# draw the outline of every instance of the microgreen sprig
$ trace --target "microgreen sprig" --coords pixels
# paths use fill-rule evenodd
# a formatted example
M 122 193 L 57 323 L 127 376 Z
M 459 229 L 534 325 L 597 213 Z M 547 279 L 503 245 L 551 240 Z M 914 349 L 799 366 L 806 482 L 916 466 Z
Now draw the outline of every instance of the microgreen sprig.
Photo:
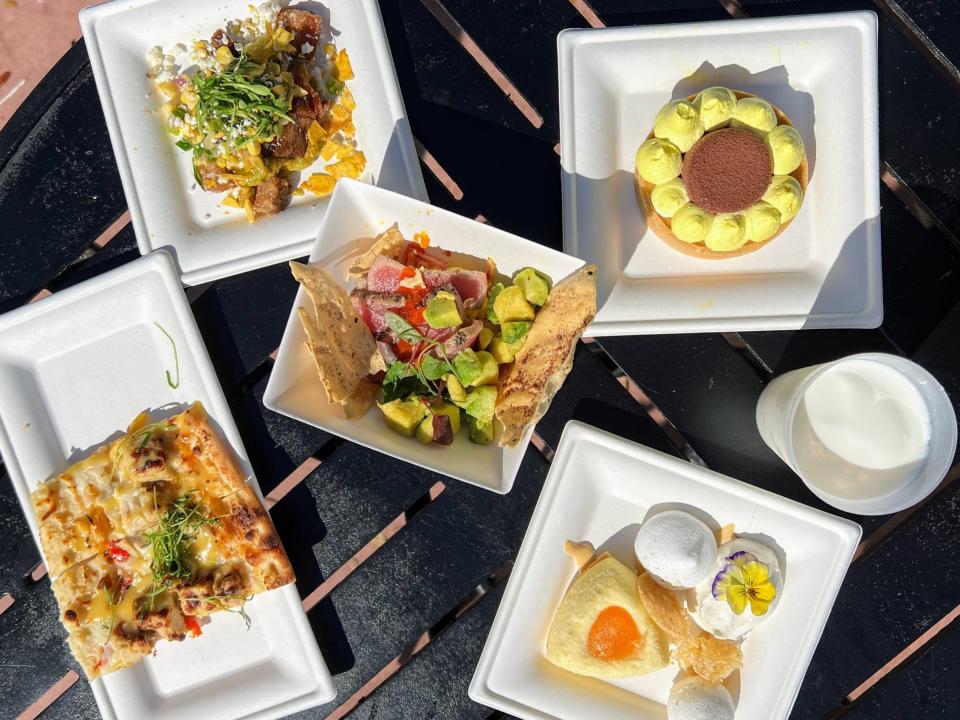
M 166 379 L 169 386 L 173 389 L 177 389 L 180 384 L 180 373 L 179 356 L 176 343 L 174 339 L 168 331 L 158 322 L 154 321 L 154 325 L 164 334 L 169 341 L 173 350 L 175 362 L 176 378 L 176 382 L 174 382 L 168 369 L 165 371 Z

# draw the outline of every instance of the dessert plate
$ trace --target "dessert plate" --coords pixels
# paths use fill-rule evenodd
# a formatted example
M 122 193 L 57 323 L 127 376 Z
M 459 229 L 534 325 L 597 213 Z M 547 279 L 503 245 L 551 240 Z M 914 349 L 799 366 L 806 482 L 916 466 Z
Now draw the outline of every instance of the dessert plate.
M 683 332 L 879 327 L 883 315 L 880 247 L 877 52 L 877 20 L 874 12 L 860 12 L 623 28 L 564 30 L 558 37 L 564 251 L 598 265 L 598 293 L 602 305 L 587 334 L 594 336 Z M 759 251 L 719 261 L 692 257 L 673 250 L 647 227 L 634 192 L 634 154 L 652 128 L 656 112 L 670 99 L 683 98 L 716 84 L 762 96 L 786 112 L 805 141 L 811 173 L 803 208 L 786 231 Z
M 147 76 L 146 51 L 157 45 L 164 49 L 207 36 L 229 20 L 250 15 L 248 0 L 219 0 L 210 3 L 191 0 L 118 0 L 82 10 L 80 21 L 141 254 L 162 247 L 174 254 L 185 285 L 194 285 L 308 254 L 330 199 L 306 194 L 293 198 L 290 207 L 274 216 L 249 224 L 241 210 L 222 207 L 220 194 L 207 193 L 195 186 L 189 154 L 178 150 L 164 127 L 160 109 L 162 101 Z M 358 142 L 368 161 L 362 180 L 426 200 L 426 192 L 377 3 L 373 0 L 327 0 L 303 4 L 323 15 L 325 28 L 331 27 L 338 48 L 347 48 L 356 77 L 348 84 L 359 106 L 354 115 Z M 302 178 L 322 168 L 304 169 Z
M 35 541 L 40 547 L 37 520 L 29 493 L 37 484 L 95 449 L 145 409 L 164 417 L 199 399 L 238 458 L 253 487 L 259 490 L 236 427 L 187 302 L 172 258 L 162 250 L 0 317 L 0 450 Z M 160 642 L 157 654 L 130 668 L 101 677 L 90 684 L 104 720 L 164 718 L 278 718 L 334 699 L 335 692 L 294 583 L 256 596 L 245 606 L 252 622 L 249 631 L 239 615 L 224 612 L 213 616 L 200 637 L 181 643 Z M 167 370 L 176 383 L 174 351 L 156 322 L 176 341 L 180 386 L 173 390 L 166 381 Z
M 575 258 L 473 220 L 367 184 L 348 180 L 339 182 L 308 263 L 317 263 L 349 290 L 355 284 L 346 282 L 346 270 L 368 246 L 371 239 L 396 222 L 407 239 L 417 232 L 425 231 L 437 247 L 480 257 L 493 257 L 501 273 L 508 275 L 528 265 L 560 280 L 584 264 Z M 405 461 L 499 493 L 510 492 L 532 432 L 532 427 L 514 448 L 472 444 L 463 436 L 451 445 L 423 444 L 389 430 L 379 410 L 372 409 L 360 419 L 348 420 L 339 406 L 330 406 L 317 375 L 316 366 L 305 345 L 305 335 L 295 308 L 310 305 L 302 287 L 296 296 L 263 400 L 267 408 Z
M 563 551 L 564 540 L 586 540 L 632 567 L 635 534 L 649 510 L 680 503 L 716 526 L 734 522 L 738 534 L 770 539 L 782 550 L 785 582 L 781 601 L 768 619 L 748 636 L 743 645 L 744 663 L 733 697 L 739 696 L 736 718 L 787 719 L 862 532 L 858 525 L 573 421 L 566 426 L 469 690 L 471 699 L 527 720 L 573 720 L 586 717 L 608 720 L 662 720 L 666 700 L 678 667 L 674 664 L 652 674 L 617 681 L 605 681 L 573 674 L 550 664 L 545 657 L 546 636 L 555 611 L 576 571 L 574 562 Z

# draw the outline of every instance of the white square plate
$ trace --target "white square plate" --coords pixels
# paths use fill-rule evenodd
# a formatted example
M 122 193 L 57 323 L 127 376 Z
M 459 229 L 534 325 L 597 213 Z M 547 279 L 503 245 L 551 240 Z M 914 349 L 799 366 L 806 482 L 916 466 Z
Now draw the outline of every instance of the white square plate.
M 147 77 L 146 51 L 158 44 L 165 50 L 180 42 L 188 45 L 195 38 L 207 38 L 227 21 L 249 15 L 250 0 L 118 0 L 82 10 L 80 20 L 139 246 L 143 255 L 163 246 L 174 254 L 185 285 L 195 285 L 307 254 L 330 200 L 307 194 L 293 198 L 289 209 L 250 225 L 241 210 L 223 207 L 221 194 L 207 193 L 195 185 L 189 154 L 178 149 L 164 127 L 160 96 Z M 337 47 L 347 49 L 357 77 L 348 84 L 359 106 L 354 114 L 358 144 L 368 158 L 363 180 L 426 200 L 426 193 L 376 0 L 325 0 L 321 2 L 293 2 L 321 12 L 326 30 L 331 27 Z M 322 160 L 301 173 L 302 178 L 321 170 Z
M 236 428 L 169 255 L 157 252 L 0 317 L 0 450 L 38 547 L 38 524 L 29 494 L 36 485 L 89 453 L 126 426 L 141 411 L 150 410 L 155 419 L 184 409 L 199 399 L 238 458 L 253 487 L 259 490 Z M 200 637 L 180 643 L 161 642 L 156 653 L 133 667 L 107 675 L 90 683 L 104 719 L 276 718 L 332 700 L 336 693 L 293 583 L 286 586 L 257 596 L 246 607 L 252 622 L 248 632 L 241 617 L 226 612 L 214 616 Z M 173 349 L 155 322 L 160 324 L 176 341 L 180 365 L 180 388 L 170 389 L 164 375 L 168 369 L 175 378 Z
M 355 285 L 346 281 L 347 268 L 370 245 L 370 240 L 396 222 L 407 240 L 420 230 L 428 233 L 434 246 L 482 258 L 493 257 L 501 273 L 508 275 L 528 265 L 539 269 L 558 281 L 583 265 L 581 261 L 530 241 L 467 218 L 394 193 L 354 181 L 341 181 L 336 189 L 318 239 L 308 262 L 320 265 L 349 290 Z M 302 305 L 310 309 L 310 301 L 301 288 L 296 297 L 264 397 L 266 407 L 391 456 L 502 494 L 510 491 L 533 429 L 513 448 L 499 448 L 495 442 L 485 447 L 471 443 L 463 430 L 451 446 L 425 445 L 387 429 L 381 412 L 373 407 L 362 419 L 347 420 L 340 407 L 329 404 L 305 344 L 305 336 L 295 308 Z
M 551 665 L 545 658 L 546 638 L 555 610 L 576 572 L 573 562 L 563 553 L 564 540 L 588 540 L 633 567 L 633 541 L 640 524 L 653 506 L 680 503 L 696 508 L 720 525 L 733 522 L 739 534 L 769 536 L 785 555 L 784 594 L 772 616 L 745 639 L 736 719 L 741 720 L 780 720 L 788 716 L 861 534 L 858 525 L 579 423 L 570 421 L 566 426 L 469 690 L 471 699 L 527 720 L 572 720 L 589 717 L 599 720 L 662 720 L 670 686 L 679 669 L 675 664 L 646 676 L 611 682 L 576 675 Z
M 565 30 L 558 36 L 564 250 L 599 266 L 598 289 L 605 302 L 587 333 L 594 336 L 655 333 L 878 326 L 883 321 L 880 249 L 877 51 L 877 19 L 873 12 L 846 13 L 594 30 Z M 714 260 L 696 258 L 674 251 L 647 228 L 633 188 L 634 155 L 651 129 L 658 109 L 672 98 L 685 97 L 711 85 L 724 85 L 766 97 L 789 116 L 805 140 L 811 171 L 804 207 L 789 228 L 762 250 L 735 258 Z

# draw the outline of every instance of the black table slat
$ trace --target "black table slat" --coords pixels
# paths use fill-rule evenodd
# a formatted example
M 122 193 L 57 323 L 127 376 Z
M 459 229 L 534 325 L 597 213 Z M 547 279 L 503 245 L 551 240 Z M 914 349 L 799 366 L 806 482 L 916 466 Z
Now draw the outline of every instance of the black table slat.
M 960 539 L 960 526 L 956 522 L 960 509 L 960 484 L 955 483 L 931 505 L 919 512 L 884 543 L 850 569 L 803 684 L 792 716 L 793 720 L 819 720 L 873 673 L 960 603 L 960 555 L 956 552 Z
M 192 305 L 193 312 L 224 389 L 229 390 L 246 378 L 252 371 L 262 365 L 279 345 L 298 287 L 289 270 L 287 263 L 280 263 L 220 280 L 203 292 Z
M 719 334 L 600 338 L 600 342 L 675 425 L 711 469 L 809 505 L 836 513 L 812 494 L 795 474 L 768 448 L 759 435 L 754 419 L 755 405 L 764 386 L 759 376 Z M 879 518 L 857 518 L 867 531 L 879 524 Z
M 468 695 L 468 688 L 506 585 L 502 583 L 487 593 L 479 602 L 413 659 L 407 667 L 365 700 L 351 716 L 351 720 L 383 720 L 387 718 L 425 718 L 469 720 L 483 720 L 491 715 L 491 710 L 472 701 Z
M 549 411 L 537 424 L 536 431 L 552 448 L 556 449 L 567 420 L 576 419 L 612 433 L 671 454 L 678 454 L 676 449 L 656 424 L 583 343 L 578 343 L 574 364 L 570 374 L 552 402 Z
M 353 693 L 450 610 L 490 573 L 515 556 L 546 473 L 547 464 L 532 447 L 527 452 L 518 481 L 509 495 L 499 495 L 461 483 L 450 482 L 442 495 L 417 515 L 407 526 L 333 591 L 331 599 L 356 660 L 353 667 L 335 677 L 339 700 L 320 710 L 321 717 Z M 448 668 L 449 675 L 471 675 L 474 668 L 463 666 Z M 437 682 L 460 682 L 451 678 L 437 678 Z
M 27 708 L 70 670 L 75 671 L 81 676 L 47 713 L 49 717 L 76 720 L 96 720 L 101 717 L 89 685 L 79 665 L 72 656 L 66 642 L 66 632 L 58 619 L 59 612 L 55 598 L 49 586 L 49 580 L 45 578 L 33 588 L 14 590 L 16 601 L 0 618 L 0 713 L 6 718 L 13 718 Z
M 26 301 L 77 256 L 124 211 L 125 202 L 91 70 L 87 64 L 65 85 L 0 170 L 0 215 L 3 219 L 3 241 L 0 245 L 0 312 L 11 309 Z M 47 87 L 36 92 L 48 93 Z
M 960 177 L 955 170 L 960 164 L 960 147 L 955 138 L 956 123 L 952 119 L 960 116 L 960 93 L 923 55 L 883 12 L 878 12 L 880 23 L 879 35 L 881 155 L 939 217 L 955 235 L 960 235 Z M 741 5 L 754 17 L 864 9 L 878 11 L 877 3 L 866 0 L 741 0 Z
M 132 225 L 126 224 L 110 241 L 107 245 L 99 249 L 90 249 L 85 252 L 90 255 L 68 266 L 47 288 L 54 292 L 69 287 L 125 264 L 140 257 L 140 253 Z
M 955 68 L 960 66 L 960 38 L 955 30 L 960 26 L 960 6 L 956 2 L 924 0 L 896 0 L 896 4 L 904 12 L 907 22 L 912 22 L 946 58 Z
M 262 491 L 267 494 L 303 462 L 330 442 L 333 436 L 326 432 L 266 409 L 261 402 L 269 377 L 263 377 L 253 387 L 237 396 L 229 398 L 232 413 Z
M 883 720 L 915 718 L 921 708 L 923 718 L 956 718 L 957 709 L 960 705 L 960 685 L 956 682 L 960 669 L 960 622 L 955 621 L 951 627 L 945 630 L 906 665 L 898 669 L 870 691 L 844 716 L 845 720 Z

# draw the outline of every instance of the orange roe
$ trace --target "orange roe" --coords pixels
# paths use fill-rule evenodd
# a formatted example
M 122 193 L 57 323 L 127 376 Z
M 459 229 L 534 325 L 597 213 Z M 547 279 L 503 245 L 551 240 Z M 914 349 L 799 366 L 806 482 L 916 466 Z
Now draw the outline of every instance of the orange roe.
M 421 248 L 425 248 L 429 247 L 430 243 L 430 237 L 425 231 L 421 231 L 414 234 L 413 241 L 420 245 Z
M 642 646 L 644 639 L 633 618 L 627 610 L 619 606 L 608 606 L 600 612 L 591 627 L 588 636 L 588 652 L 594 657 L 600 660 L 611 661 L 624 659 L 635 654 L 638 648 Z

